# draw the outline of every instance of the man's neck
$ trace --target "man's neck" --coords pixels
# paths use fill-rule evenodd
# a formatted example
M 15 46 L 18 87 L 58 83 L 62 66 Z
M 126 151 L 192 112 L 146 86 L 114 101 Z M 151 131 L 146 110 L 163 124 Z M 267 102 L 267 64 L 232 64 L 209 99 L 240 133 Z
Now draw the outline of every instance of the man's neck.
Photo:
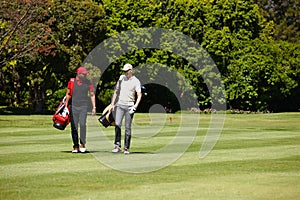
M 134 76 L 131 74 L 125 77 L 129 78 L 127 79 L 130 79 Z

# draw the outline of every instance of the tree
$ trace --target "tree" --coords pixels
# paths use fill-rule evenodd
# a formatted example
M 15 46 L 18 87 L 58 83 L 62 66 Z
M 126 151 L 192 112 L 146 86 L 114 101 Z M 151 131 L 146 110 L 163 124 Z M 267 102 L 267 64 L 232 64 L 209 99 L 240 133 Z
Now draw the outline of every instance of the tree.
M 155 0 L 149 1 L 102 1 L 107 14 L 106 17 L 106 23 L 108 26 L 108 31 L 107 36 L 112 36 L 123 31 L 132 30 L 141 27 L 154 27 L 170 29 L 179 31 L 194 39 L 201 40 L 202 31 L 200 30 L 203 26 L 203 5 L 199 2 L 183 0 L 167 1 L 163 1 L 163 2 Z M 111 92 L 107 92 L 107 90 L 112 90 L 116 78 L 120 72 L 120 66 L 128 61 L 135 65 L 149 64 L 147 69 L 142 72 L 152 79 L 157 78 L 155 73 L 156 69 L 152 68 L 154 63 L 163 64 L 160 66 L 167 66 L 171 69 L 179 71 L 186 77 L 193 77 L 194 86 L 197 91 L 203 94 L 199 100 L 208 102 L 207 95 L 207 90 L 198 89 L 201 83 L 203 86 L 203 81 L 200 73 L 195 73 L 195 71 L 186 60 L 173 53 L 172 49 L 168 50 L 154 49 L 136 49 L 124 55 L 119 57 L 116 61 L 112 63 L 110 68 L 105 72 L 113 76 L 103 76 L 103 80 L 99 97 L 107 104 L 110 99 Z M 110 44 L 110 46 L 115 47 L 116 52 L 120 51 L 122 46 L 122 41 L 120 41 L 116 44 Z M 173 42 L 179 46 L 174 49 L 183 49 L 188 47 L 186 46 L 180 46 L 182 41 L 175 41 Z M 185 89 L 184 82 L 179 82 L 179 86 L 182 93 L 187 92 Z M 133 46 L 138 42 L 133 40 L 130 44 Z M 156 38 L 159 42 L 164 36 L 162 34 L 161 38 Z M 128 42 L 129 38 L 125 38 L 122 40 Z M 133 38 L 141 38 L 140 34 Z M 143 36 L 143 38 L 147 38 L 147 36 Z
M 293 45 L 286 42 L 278 42 L 274 41 L 264 42 L 258 39 L 252 41 L 246 42 L 240 47 L 240 51 L 235 51 L 233 58 L 228 66 L 228 74 L 225 79 L 227 87 L 227 96 L 231 109 L 240 109 L 256 111 L 257 110 L 285 111 L 289 110 L 291 106 L 287 104 L 282 104 L 293 95 L 293 90 L 297 90 L 300 84 L 299 77 L 299 72 L 300 66 L 298 62 L 300 53 L 299 44 L 297 48 Z
M 25 95 L 26 88 L 22 81 L 24 73 L 23 68 L 18 65 L 18 61 L 26 57 L 31 58 L 37 55 L 38 52 L 45 53 L 54 46 L 42 44 L 49 35 L 49 29 L 45 28 L 45 25 L 39 22 L 38 19 L 46 14 L 46 8 L 49 3 L 40 0 L 24 1 L 12 0 L 14 1 L 1 1 L 0 5 L 1 7 L 0 16 L 1 14 L 0 25 L 0 75 L 1 79 L 0 86 L 4 90 L 1 90 L 0 99 L 3 104 L 19 106 L 19 104 L 24 105 L 23 99 L 29 97 Z
M 62 98 L 64 94 L 61 90 L 65 91 L 67 83 L 70 77 L 75 75 L 76 68 L 80 66 L 84 59 L 93 48 L 105 38 L 106 26 L 104 20 L 105 13 L 102 6 L 90 0 L 80 1 L 79 0 L 73 1 L 69 0 L 67 1 L 55 1 L 51 4 L 51 8 L 49 10 L 49 15 L 44 19 L 46 23 L 49 23 L 49 26 L 53 32 L 51 36 L 52 42 L 55 46 L 54 52 L 55 56 L 53 57 L 49 56 L 44 58 L 44 62 L 48 65 L 47 71 L 49 74 L 51 82 L 48 82 L 45 88 L 47 89 L 42 92 L 47 93 L 46 106 L 52 110 L 54 106 L 53 103 L 58 102 Z M 92 66 L 88 66 L 88 68 L 96 70 L 90 70 L 96 72 L 97 70 Z
M 259 6 L 262 14 L 268 21 L 272 21 L 275 23 L 275 27 L 274 40 L 282 40 L 292 42 L 300 42 L 300 29 L 299 31 L 300 23 L 300 1 L 298 0 L 254 0 Z
M 251 1 L 233 0 L 223 0 L 219 1 L 211 1 L 206 4 L 206 8 L 204 32 L 203 40 L 202 44 L 207 50 L 211 55 L 222 74 L 222 75 L 226 74 L 226 68 L 229 62 L 230 56 L 233 50 L 238 46 L 240 42 L 252 40 L 258 37 L 263 28 L 258 6 Z
M 83 1 L 47 1 L 35 1 L 16 1 L 5 4 L 7 11 L 2 26 L 3 39 L 1 57 L 5 58 L 12 54 L 11 58 L 16 59 L 12 62 L 7 59 L 5 66 L 2 69 L 1 74 L 9 83 L 2 83 L 10 93 L 18 96 L 22 96 L 21 102 L 28 102 L 27 106 L 40 112 L 44 103 L 47 98 L 51 98 L 52 94 L 59 89 L 65 88 L 69 77 L 73 75 L 76 69 L 81 63 L 83 59 L 88 53 L 104 36 L 103 31 L 105 28 L 103 21 L 104 12 L 101 6 L 89 0 Z M 14 44 L 18 48 L 20 43 L 28 48 L 19 54 L 11 53 L 19 48 L 12 49 Z M 14 11 L 17 7 L 20 12 L 20 17 L 15 19 Z M 24 17 L 29 13 L 31 13 L 30 18 L 24 21 Z M 2 99 L 12 99 L 12 97 L 7 95 Z M 8 101 L 7 105 L 13 106 L 12 101 Z M 15 77 L 13 82 L 10 77 Z M 12 43 L 12 47 L 8 46 Z
M 218 68 L 226 85 L 228 102 L 232 108 L 258 110 L 266 109 L 279 110 L 282 102 L 290 102 L 289 110 L 297 108 L 297 96 L 300 92 L 299 85 L 299 47 L 298 43 L 299 25 L 299 2 L 295 0 L 282 1 L 260 0 L 211 0 L 207 1 L 185 0 L 169 0 L 165 1 L 151 0 L 147 1 L 141 0 L 103 0 L 98 3 L 91 0 L 43 1 L 36 0 L 25 1 L 1 1 L 0 39 L 1 91 L 0 95 L 1 105 L 28 107 L 41 111 L 44 101 L 47 108 L 53 109 L 55 105 L 63 96 L 68 79 L 74 75 L 75 69 L 79 66 L 94 47 L 103 43 L 105 47 L 110 47 L 111 52 L 107 52 L 106 57 L 100 59 L 100 66 L 103 60 L 111 62 L 106 71 L 96 71 L 99 66 L 92 63 L 85 63 L 93 72 L 92 77 L 98 77 L 102 74 L 98 87 L 98 98 L 104 106 L 109 102 L 115 81 L 120 74 L 120 69 L 122 65 L 128 62 L 136 66 L 143 66 L 147 65 L 146 69 L 136 68 L 137 72 L 141 72 L 152 80 L 159 82 L 157 65 L 162 70 L 168 69 L 178 71 L 184 80 L 176 80 L 177 90 L 184 94 L 188 94 L 190 89 L 187 85 L 191 85 L 196 93 L 199 106 L 204 109 L 210 107 L 212 102 L 208 91 L 209 81 L 205 82 L 206 75 L 211 78 L 220 78 L 208 61 L 208 56 L 202 60 L 203 67 L 200 71 L 191 64 L 199 59 L 194 53 L 201 56 L 203 52 L 196 49 L 191 44 L 182 42 L 185 38 L 176 37 L 172 34 L 162 34 L 156 38 L 152 38 L 151 33 L 133 33 L 130 38 L 126 35 L 111 43 L 106 40 L 125 31 L 149 27 L 162 28 L 179 32 L 199 43 L 211 56 Z M 139 48 L 139 42 L 144 44 L 157 42 L 165 48 Z M 184 57 L 179 53 L 185 51 L 193 53 Z M 120 53 L 116 59 L 115 52 Z

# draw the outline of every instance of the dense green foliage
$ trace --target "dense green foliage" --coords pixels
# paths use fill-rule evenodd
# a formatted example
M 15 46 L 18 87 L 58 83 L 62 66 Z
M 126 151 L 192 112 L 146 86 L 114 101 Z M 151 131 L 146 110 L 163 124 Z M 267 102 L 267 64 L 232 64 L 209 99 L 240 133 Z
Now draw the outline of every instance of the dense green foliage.
M 261 12 L 262 16 L 264 17 L 269 21 L 273 21 L 275 25 L 274 34 L 274 39 L 287 41 L 294 42 L 299 42 L 300 33 L 299 28 L 300 30 L 300 4 L 299 0 L 254 0 L 259 5 Z
M 1 4 L 6 5 L 3 10 L 3 15 L 1 31 L 3 34 L 1 38 L 1 70 L 1 91 L 1 105 L 29 106 L 39 113 L 45 104 L 52 110 L 53 105 L 47 104 L 57 97 L 54 92 L 63 93 L 58 90 L 66 88 L 67 81 L 69 77 L 74 75 L 74 71 L 93 47 L 103 39 L 105 26 L 102 20 L 103 19 L 104 11 L 101 6 L 95 6 L 95 3 L 91 1 L 52 1 L 47 3 L 38 1 L 20 3 L 20 1 L 2 1 Z M 17 51 L 19 45 L 24 45 L 26 48 L 16 60 L 15 55 L 10 55 L 9 52 Z M 21 21 L 18 17 L 14 18 L 16 8 L 20 13 L 17 14 L 27 17 L 26 23 Z M 55 100 L 55 106 L 62 97 L 61 95 Z M 22 35 L 23 32 L 28 32 L 28 38 Z M 20 28 L 18 24 L 24 24 Z
M 65 89 L 68 79 L 74 75 L 74 71 L 83 61 L 90 51 L 103 41 L 124 31 L 140 28 L 151 27 L 163 28 L 181 32 L 200 44 L 210 55 L 219 69 L 226 88 L 227 106 L 231 109 L 283 111 L 297 111 L 300 107 L 300 80 L 299 7 L 299 1 L 295 0 L 284 1 L 238 0 L 209 0 L 205 1 L 187 0 L 169 0 L 165 1 L 149 0 L 110 0 L 94 1 L 90 0 L 78 1 L 1 1 L 0 38 L 0 85 L 1 89 L 0 98 L 1 106 L 28 107 L 37 111 L 44 109 L 53 109 L 64 94 Z M 199 108 L 203 109 L 211 106 L 211 98 L 202 77 L 204 72 L 194 69 L 188 61 L 167 50 L 147 49 L 135 49 L 116 59 L 105 72 L 98 72 L 102 75 L 98 87 L 98 104 L 101 108 L 109 102 L 113 87 L 120 72 L 120 66 L 127 62 L 131 63 L 136 66 L 146 63 L 157 63 L 178 71 L 190 82 L 197 96 Z M 150 77 L 155 78 L 150 67 L 146 72 Z M 175 42 L 176 49 L 183 49 L 179 42 Z M 180 89 L 185 87 L 179 84 Z

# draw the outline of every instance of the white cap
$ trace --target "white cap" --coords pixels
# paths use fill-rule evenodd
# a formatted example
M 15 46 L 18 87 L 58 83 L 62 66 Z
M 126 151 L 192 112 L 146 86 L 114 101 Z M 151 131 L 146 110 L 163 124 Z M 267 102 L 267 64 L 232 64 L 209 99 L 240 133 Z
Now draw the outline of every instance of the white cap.
M 132 65 L 127 63 L 127 64 L 124 65 L 122 70 L 125 71 L 131 70 L 133 68 Z

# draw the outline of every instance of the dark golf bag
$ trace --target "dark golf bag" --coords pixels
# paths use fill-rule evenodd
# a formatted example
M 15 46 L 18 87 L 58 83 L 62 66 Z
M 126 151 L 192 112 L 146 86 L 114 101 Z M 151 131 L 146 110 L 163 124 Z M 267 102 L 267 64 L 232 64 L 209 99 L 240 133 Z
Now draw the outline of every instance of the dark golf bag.
M 98 119 L 101 124 L 106 128 L 109 126 L 115 126 L 115 122 L 113 114 L 113 112 L 109 112 L 111 106 L 110 105 L 106 107 L 102 113 L 102 114 L 99 119 Z
M 64 102 L 65 104 L 66 98 L 65 96 L 62 101 L 61 101 L 52 118 L 53 122 L 53 127 L 54 127 L 60 130 L 64 130 L 66 126 L 70 123 L 70 111 L 69 113 L 70 107 L 68 106 L 69 107 L 65 107 Z

